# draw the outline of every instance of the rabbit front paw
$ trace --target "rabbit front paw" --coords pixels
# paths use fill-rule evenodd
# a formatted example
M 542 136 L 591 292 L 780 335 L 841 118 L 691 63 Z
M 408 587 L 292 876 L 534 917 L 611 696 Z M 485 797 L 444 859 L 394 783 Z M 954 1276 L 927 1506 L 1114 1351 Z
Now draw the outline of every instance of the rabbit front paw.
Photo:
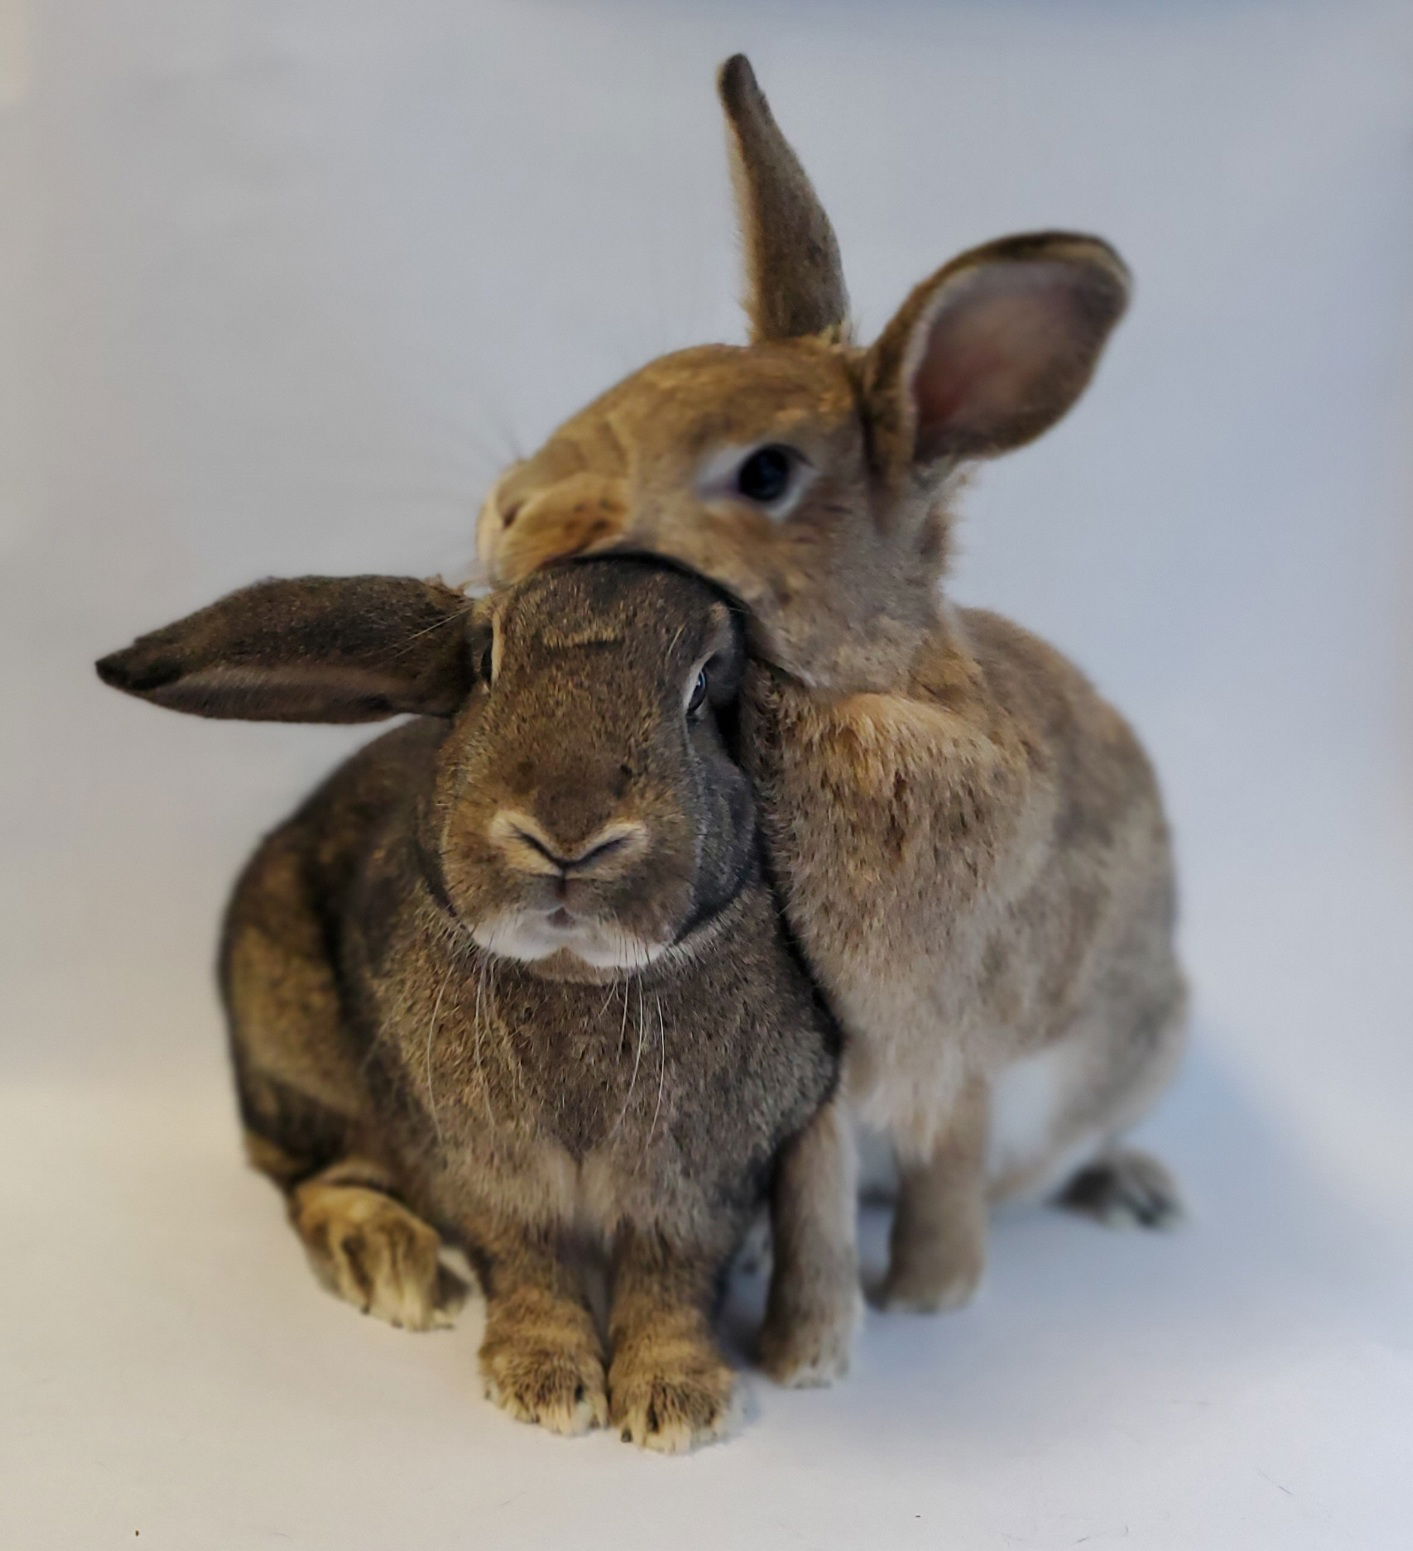
M 888 1312 L 933 1313 L 960 1309 L 972 1301 L 980 1282 L 980 1273 L 967 1270 L 947 1277 L 929 1277 L 908 1273 L 888 1276 L 879 1290 L 877 1301 L 880 1308 Z
M 597 1337 L 587 1312 L 574 1307 L 521 1317 L 511 1311 L 499 1312 L 493 1306 L 488 1312 L 486 1335 L 481 1348 L 480 1365 L 487 1398 L 518 1420 L 537 1424 L 562 1435 L 575 1436 L 608 1423 L 608 1407 L 604 1367 Z
M 609 1378 L 611 1417 L 623 1440 L 660 1453 L 682 1453 L 723 1436 L 732 1427 L 736 1377 L 730 1366 L 712 1349 L 674 1345 L 614 1359 Z
M 943 1245 L 910 1245 L 905 1255 L 896 1254 L 877 1296 L 878 1307 L 890 1312 L 932 1313 L 959 1309 L 971 1302 L 981 1283 L 985 1266 L 985 1247 L 983 1239 Z
M 817 1306 L 771 1307 L 760 1334 L 759 1355 L 761 1366 L 771 1379 L 782 1386 L 796 1388 L 825 1387 L 844 1377 L 848 1373 L 854 1334 L 861 1320 L 862 1304 L 855 1277 L 851 1274 L 846 1288 L 842 1288 L 832 1302 L 822 1302 Z
M 293 1221 L 317 1276 L 328 1289 L 363 1312 L 401 1328 L 420 1331 L 450 1327 L 467 1293 L 466 1285 L 440 1263 L 442 1241 L 435 1230 L 394 1199 L 374 1188 L 322 1183 L 304 1186 L 293 1203 Z

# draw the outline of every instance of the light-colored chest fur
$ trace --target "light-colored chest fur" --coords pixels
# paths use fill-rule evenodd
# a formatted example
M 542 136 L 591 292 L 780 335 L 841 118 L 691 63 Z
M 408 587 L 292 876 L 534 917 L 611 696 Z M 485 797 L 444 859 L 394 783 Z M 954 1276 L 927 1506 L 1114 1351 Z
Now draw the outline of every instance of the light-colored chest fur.
M 577 1158 L 551 1139 L 541 1136 L 482 1136 L 462 1146 L 453 1146 L 441 1155 L 437 1188 L 462 1209 L 469 1200 L 499 1217 L 549 1230 L 573 1232 L 590 1241 L 609 1242 L 622 1223 L 629 1220 L 641 1228 L 679 1229 L 699 1205 L 694 1192 L 676 1192 L 671 1178 L 664 1184 L 658 1156 L 610 1144 Z
M 773 679 L 760 725 L 772 725 L 758 773 L 770 818 L 775 856 L 792 923 L 847 1027 L 846 1085 L 862 1120 L 926 1150 L 970 1076 L 994 1081 L 1007 1067 L 1055 1041 L 1084 992 L 1095 945 L 1094 912 L 1052 843 L 1059 797 L 1044 749 L 1004 722 L 986 724 L 956 708 L 902 695 L 861 694 L 827 701 L 788 681 Z

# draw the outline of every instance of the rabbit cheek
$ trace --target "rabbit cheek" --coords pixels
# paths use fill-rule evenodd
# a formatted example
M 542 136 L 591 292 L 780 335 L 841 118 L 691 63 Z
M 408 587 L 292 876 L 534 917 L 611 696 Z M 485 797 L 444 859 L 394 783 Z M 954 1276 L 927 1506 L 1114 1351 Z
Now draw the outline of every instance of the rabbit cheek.
M 454 813 L 441 835 L 437 851 L 438 880 L 443 901 L 470 933 L 477 934 L 490 923 L 520 914 L 523 909 L 522 882 L 485 839 L 485 816 L 462 811 Z
M 673 943 L 694 912 L 696 901 L 694 888 L 682 875 L 683 869 L 673 868 L 671 877 L 640 887 L 635 899 L 626 902 L 619 917 L 625 928 L 644 940 L 666 947 Z
M 522 579 L 546 564 L 616 542 L 626 532 L 627 509 L 619 480 L 583 474 L 565 479 L 539 495 L 522 502 L 510 523 L 483 512 L 478 539 L 484 565 L 493 581 L 501 584 Z
M 732 900 L 742 887 L 754 851 L 754 805 L 750 788 L 741 772 L 726 761 L 711 777 L 716 786 L 711 814 L 701 841 L 693 901 L 693 913 L 698 916 L 714 915 Z
M 446 890 L 449 901 L 462 927 L 479 941 L 483 941 L 489 932 L 503 930 L 525 915 L 513 881 L 503 881 L 495 876 L 493 870 L 452 864 L 445 869 Z

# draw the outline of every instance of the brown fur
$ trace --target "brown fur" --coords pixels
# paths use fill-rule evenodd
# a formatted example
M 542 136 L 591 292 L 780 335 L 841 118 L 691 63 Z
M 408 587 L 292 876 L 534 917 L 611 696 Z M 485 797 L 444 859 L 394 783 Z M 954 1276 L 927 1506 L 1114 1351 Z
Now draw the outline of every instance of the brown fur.
M 857 1112 L 892 1136 L 903 1179 L 885 1302 L 931 1308 L 964 1301 L 981 1273 L 986 1199 L 1055 1185 L 1080 1161 L 1102 1159 L 1169 1079 L 1180 1048 L 1183 981 L 1173 950 L 1174 886 L 1168 834 L 1151 768 L 1129 727 L 1071 664 L 1044 643 L 989 613 L 957 610 L 942 600 L 953 477 L 964 460 L 1022 445 L 1059 419 L 1082 391 L 1127 300 L 1127 270 L 1102 240 L 1058 231 L 1008 238 L 961 255 L 916 289 L 872 348 L 852 343 L 829 223 L 741 58 L 726 66 L 722 92 L 738 160 L 754 343 L 687 350 L 651 363 L 583 410 L 498 483 L 481 515 L 477 547 L 491 577 L 511 580 L 564 553 L 618 547 L 654 551 L 703 572 L 747 605 L 758 663 L 748 676 L 742 750 L 760 786 L 770 846 L 792 925 L 851 1033 L 845 1083 Z M 826 1287 L 852 1264 L 851 1227 L 792 1177 L 788 1206 L 814 1224 L 808 1264 L 792 1249 L 784 1269 L 795 1284 Z M 820 1341 L 794 1313 L 813 1299 L 779 1287 L 794 1324 L 765 1332 L 773 1369 L 784 1378 L 816 1375 Z M 788 448 L 793 485 L 775 505 L 740 486 L 748 456 L 763 445 Z M 1106 1163 L 1109 1202 L 1132 1202 L 1132 1167 L 1116 1155 Z M 853 1176 L 828 1148 L 817 1188 L 835 1192 Z M 843 1298 L 821 1299 L 842 1321 Z M 1028 1084 L 1030 1111 L 1012 1101 Z
M 655 562 L 620 560 L 562 567 L 475 607 L 433 585 L 373 578 L 260 584 L 104 660 L 99 672 L 117 687 L 206 715 L 260 716 L 266 693 L 279 714 L 345 719 L 429 710 L 357 752 L 258 850 L 237 886 L 228 916 L 221 971 L 250 1158 L 286 1191 L 291 1221 L 321 1282 L 363 1310 L 416 1330 L 448 1323 L 465 1291 L 440 1263 L 443 1240 L 466 1249 L 488 1295 L 482 1370 L 488 1395 L 513 1415 L 568 1433 L 610 1421 L 635 1443 L 672 1452 L 718 1435 L 729 1419 L 735 1377 L 713 1340 L 710 1316 L 722 1276 L 784 1153 L 811 1145 L 812 1118 L 833 1092 L 839 1042 L 761 876 L 750 784 L 725 747 L 743 658 L 739 627 L 713 587 Z M 614 1284 L 606 1342 L 589 1310 L 575 1246 L 585 1238 L 605 1247 Z M 689 699 L 704 664 L 706 699 Z

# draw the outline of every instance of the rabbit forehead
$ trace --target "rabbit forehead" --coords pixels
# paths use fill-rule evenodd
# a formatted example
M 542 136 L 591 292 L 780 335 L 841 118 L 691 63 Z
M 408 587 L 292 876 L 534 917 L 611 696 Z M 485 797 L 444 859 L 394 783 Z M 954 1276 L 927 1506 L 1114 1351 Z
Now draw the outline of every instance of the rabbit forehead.
M 704 642 L 722 646 L 731 638 L 731 612 L 717 591 L 705 581 L 650 560 L 631 556 L 617 556 L 556 566 L 533 575 L 507 591 L 499 611 L 499 623 L 509 651 L 534 658 L 537 653 L 609 646 L 646 654 L 646 659 L 660 664 L 699 650 Z
M 620 476 L 679 453 L 691 454 L 724 441 L 749 441 L 818 429 L 826 433 L 858 415 L 858 393 L 849 358 L 843 350 L 811 340 L 740 347 L 720 345 L 696 347 L 652 361 L 562 425 L 525 469 L 522 485 L 587 471 Z

